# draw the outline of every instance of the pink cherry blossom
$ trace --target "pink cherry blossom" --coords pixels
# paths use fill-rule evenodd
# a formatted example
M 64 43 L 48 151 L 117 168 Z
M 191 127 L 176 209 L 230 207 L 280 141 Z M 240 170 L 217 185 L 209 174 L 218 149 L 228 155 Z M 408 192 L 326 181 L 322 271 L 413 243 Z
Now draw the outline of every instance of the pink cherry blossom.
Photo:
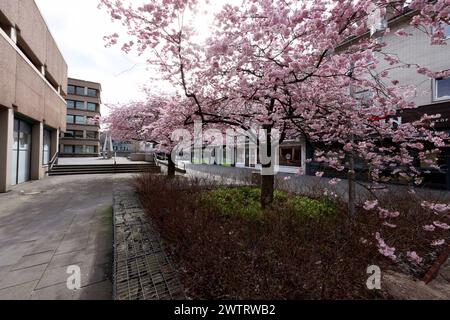
M 449 230 L 450 229 L 450 225 L 447 224 L 439 221 L 435 221 L 433 222 L 436 227 L 446 230 Z
M 106 37 L 107 45 L 119 44 L 125 53 L 135 51 L 147 59 L 148 63 L 159 71 L 160 80 L 169 83 L 173 93 L 170 103 L 161 102 L 168 110 L 161 108 L 151 125 L 146 125 L 139 130 L 139 121 L 128 116 L 134 133 L 170 144 L 169 131 L 181 126 L 191 131 L 195 121 L 202 121 L 203 125 L 223 129 L 230 127 L 245 129 L 264 126 L 269 131 L 279 129 L 283 137 L 302 136 L 316 147 L 318 154 L 314 160 L 327 167 L 348 175 L 352 173 L 347 164 L 348 156 L 356 155 L 368 167 L 372 168 L 369 176 L 373 182 L 388 182 L 393 178 L 412 183 L 420 180 L 420 173 L 414 166 L 415 160 L 430 161 L 430 166 L 437 166 L 436 160 L 448 137 L 448 133 L 435 131 L 430 124 L 435 118 L 428 116 L 416 121 L 394 126 L 391 119 L 400 112 L 416 108 L 409 98 L 415 94 L 415 87 L 401 87 L 393 77 L 398 69 L 410 68 L 428 77 L 435 78 L 443 70 L 431 70 L 423 66 L 401 62 L 394 54 L 382 51 L 385 46 L 382 38 L 373 39 L 367 36 L 374 10 L 384 14 L 392 5 L 401 13 L 413 8 L 415 14 L 409 24 L 420 31 L 437 30 L 428 34 L 431 45 L 445 44 L 441 24 L 449 21 L 448 0 L 427 1 L 421 0 L 380 1 L 368 0 L 349 1 L 335 0 L 299 1 L 271 0 L 246 0 L 238 5 L 220 4 L 208 30 L 209 39 L 201 40 L 193 26 L 197 11 L 213 8 L 210 0 L 156 0 L 142 4 L 138 1 L 126 0 L 100 0 L 102 6 L 126 33 L 122 40 L 117 33 Z M 397 213 L 380 208 L 381 217 L 394 217 Z M 356 89 L 368 93 L 368 99 L 361 99 L 353 94 Z M 424 144 L 424 149 L 417 154 L 419 144 Z M 392 141 L 391 146 L 385 147 L 383 141 Z M 153 79 L 146 86 L 152 87 Z M 386 62 L 387 68 L 380 61 Z
M 437 240 L 432 242 L 432 246 L 440 246 L 444 245 L 446 241 L 443 239 L 439 239 L 441 240 Z
M 322 177 L 324 174 L 324 172 L 317 171 L 315 174 L 316 177 Z
M 331 185 L 335 185 L 337 184 L 342 180 L 338 178 L 335 178 L 331 179 L 328 183 Z
M 436 227 L 433 225 L 427 225 L 423 226 L 423 229 L 426 231 L 432 232 L 435 231 Z
M 415 251 L 408 251 L 407 254 L 408 259 L 412 262 L 413 262 L 417 264 L 421 264 L 423 260 Z
M 450 204 L 443 204 L 431 203 L 427 201 L 423 201 L 421 205 L 422 207 L 433 211 L 439 213 L 445 213 L 450 212 Z
M 369 200 L 364 203 L 364 210 L 368 211 L 372 210 L 378 206 L 378 200 L 369 201 Z
M 384 226 L 394 229 L 395 228 L 397 228 L 397 225 L 386 222 L 384 222 L 383 225 Z
M 396 218 L 401 214 L 397 211 L 391 211 L 386 209 L 380 208 L 378 208 L 380 217 L 383 218 Z
M 396 261 L 397 257 L 396 258 L 395 251 L 396 251 L 395 247 L 391 247 L 386 244 L 384 240 L 383 238 L 382 240 L 380 233 L 377 232 L 375 236 L 377 241 L 378 241 L 378 249 L 380 253 L 384 256 L 389 258 L 394 261 Z

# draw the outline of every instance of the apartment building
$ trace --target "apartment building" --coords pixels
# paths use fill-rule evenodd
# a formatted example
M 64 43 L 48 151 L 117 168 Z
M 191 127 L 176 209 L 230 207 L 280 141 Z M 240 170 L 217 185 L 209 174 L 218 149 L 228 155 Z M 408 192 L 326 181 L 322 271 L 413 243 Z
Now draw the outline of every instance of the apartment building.
M 101 150 L 100 145 L 99 123 L 101 99 L 101 84 L 94 82 L 69 78 L 67 89 L 67 117 L 66 115 L 67 130 L 61 135 L 60 144 L 60 157 L 94 157 L 98 156 Z
M 0 192 L 6 192 L 13 186 L 29 180 L 38 180 L 45 176 L 49 164 L 53 156 L 58 152 L 59 138 L 60 132 L 66 131 L 66 104 L 65 99 L 67 84 L 67 65 L 34 0 L 16 0 L 12 1 L 0 1 L 0 159 Z

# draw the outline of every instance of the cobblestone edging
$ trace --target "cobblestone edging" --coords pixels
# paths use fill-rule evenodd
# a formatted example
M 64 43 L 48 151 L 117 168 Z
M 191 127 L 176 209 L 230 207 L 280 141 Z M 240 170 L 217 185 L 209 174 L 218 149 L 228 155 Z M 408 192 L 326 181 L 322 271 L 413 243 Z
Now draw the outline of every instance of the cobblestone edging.
M 145 213 L 135 192 L 131 187 L 114 188 L 114 249 L 113 294 L 114 300 L 173 300 L 185 298 L 184 291 L 175 271 L 162 247 L 160 236 Z

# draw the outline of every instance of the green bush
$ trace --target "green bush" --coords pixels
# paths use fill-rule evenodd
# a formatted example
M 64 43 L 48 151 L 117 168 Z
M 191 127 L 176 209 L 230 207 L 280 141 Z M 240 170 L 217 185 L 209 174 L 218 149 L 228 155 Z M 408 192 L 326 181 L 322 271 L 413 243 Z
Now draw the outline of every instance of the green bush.
M 312 199 L 305 197 L 294 196 L 294 197 L 289 198 L 286 204 L 288 208 L 292 209 L 295 213 L 308 216 L 312 218 L 327 215 L 331 215 L 337 211 L 335 205 L 329 200 L 318 200 Z
M 212 190 L 201 196 L 201 202 L 204 207 L 211 208 L 218 211 L 219 214 L 226 215 L 235 215 L 252 218 L 259 218 L 263 213 L 260 203 L 260 189 L 253 187 L 241 187 L 229 188 L 221 187 L 216 189 Z M 295 214 L 304 217 L 308 217 L 312 218 L 332 214 L 337 211 L 335 205 L 329 200 L 318 200 L 292 195 L 277 189 L 274 193 L 274 203 L 272 208 L 278 212 L 288 214 Z

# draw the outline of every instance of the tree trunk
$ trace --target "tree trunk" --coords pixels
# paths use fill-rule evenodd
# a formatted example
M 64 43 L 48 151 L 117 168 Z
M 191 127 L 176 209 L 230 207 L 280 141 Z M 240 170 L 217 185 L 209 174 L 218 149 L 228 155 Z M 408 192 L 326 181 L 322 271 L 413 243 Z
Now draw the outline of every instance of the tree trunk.
M 274 175 L 261 175 L 261 206 L 264 210 L 266 208 L 273 203 L 274 199 Z
M 274 185 L 275 181 L 274 174 L 274 169 L 272 166 L 273 159 L 272 158 L 272 154 L 271 127 L 269 126 L 263 128 L 266 129 L 266 150 L 268 159 L 271 159 L 268 162 L 263 160 L 263 157 L 260 157 L 262 164 L 261 180 L 260 184 L 261 190 L 261 207 L 264 209 L 273 203 L 274 197 Z M 260 147 L 258 152 L 260 152 Z
M 170 155 L 168 158 L 168 177 L 171 178 L 175 177 L 176 169 L 175 163 L 172 161 L 172 157 Z

